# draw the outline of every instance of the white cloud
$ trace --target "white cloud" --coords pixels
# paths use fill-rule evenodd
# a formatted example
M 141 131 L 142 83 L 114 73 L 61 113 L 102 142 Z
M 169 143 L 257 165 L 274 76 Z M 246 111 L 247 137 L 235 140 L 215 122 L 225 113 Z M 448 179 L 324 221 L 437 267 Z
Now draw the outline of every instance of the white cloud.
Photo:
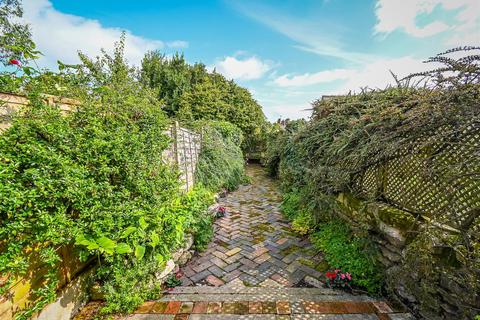
M 350 91 L 357 91 L 361 88 L 382 89 L 389 85 L 395 85 L 395 81 L 390 71 L 394 73 L 400 79 L 413 73 L 434 69 L 435 65 L 429 65 L 422 62 L 422 60 L 416 59 L 410 56 L 395 58 L 388 58 L 380 59 L 372 63 L 367 64 L 351 71 L 352 75 L 347 81 L 337 88 L 331 93 L 344 94 Z
M 399 58 L 387 58 L 379 59 L 374 62 L 368 63 L 358 67 L 347 69 L 339 69 L 325 70 L 312 74 L 308 73 L 294 76 L 284 75 L 276 78 L 273 82 L 280 87 L 304 87 L 327 83 L 339 80 L 344 80 L 332 93 L 344 94 L 349 92 L 350 90 L 355 91 L 361 88 L 368 87 L 373 89 L 378 88 L 384 88 L 388 85 L 395 84 L 394 79 L 390 72 L 391 71 L 400 78 L 402 78 L 412 73 L 431 69 L 435 66 L 423 64 L 421 60 L 408 56 Z
M 293 76 L 285 75 L 278 77 L 274 80 L 274 83 L 281 87 L 291 87 L 306 86 L 338 80 L 347 79 L 354 75 L 354 71 L 347 69 L 332 69 L 334 70 L 329 70 L 317 72 L 312 74 L 308 73 L 301 75 L 297 75 Z
M 402 30 L 409 35 L 420 38 L 427 37 L 446 32 L 451 32 L 447 44 L 451 45 L 463 45 L 474 44 L 472 40 L 480 41 L 480 1 L 476 0 L 405 0 L 401 1 L 393 0 L 378 0 L 376 4 L 376 9 L 377 23 L 374 28 L 375 33 L 389 33 L 398 29 Z M 446 11 L 456 10 L 457 12 L 453 19 L 449 19 L 448 24 L 444 21 L 434 20 L 423 26 L 417 25 L 417 18 L 423 14 L 429 15 L 439 6 Z
M 24 10 L 24 20 L 30 24 L 34 40 L 40 50 L 44 55 L 39 61 L 40 65 L 52 68 L 56 66 L 56 61 L 59 60 L 65 63 L 78 63 L 77 51 L 81 51 L 90 56 L 97 56 L 103 47 L 107 52 L 112 51 L 115 41 L 119 41 L 122 29 L 102 26 L 99 21 L 63 13 L 55 9 L 49 0 L 25 0 L 23 4 Z M 167 47 L 182 48 L 188 46 L 188 42 L 176 40 L 166 44 L 162 41 L 149 39 L 135 35 L 126 30 L 126 39 L 125 52 L 127 60 L 134 64 L 139 64 L 146 51 L 160 49 Z
M 240 80 L 246 80 L 259 79 L 267 72 L 272 68 L 272 64 L 269 62 L 260 60 L 260 59 L 254 56 L 243 58 L 238 58 L 234 56 L 228 56 L 221 60 L 217 61 L 210 69 L 215 68 L 217 72 L 222 74 L 228 78 Z

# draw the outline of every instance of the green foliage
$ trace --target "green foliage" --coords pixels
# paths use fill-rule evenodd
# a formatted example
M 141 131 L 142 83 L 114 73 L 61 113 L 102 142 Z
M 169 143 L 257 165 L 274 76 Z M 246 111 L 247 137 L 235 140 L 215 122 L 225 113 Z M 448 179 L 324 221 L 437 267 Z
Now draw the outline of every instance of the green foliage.
M 23 9 L 19 0 L 2 0 L 0 3 L 0 62 L 5 68 L 0 79 L 0 90 L 4 92 L 15 92 L 19 90 L 32 75 L 39 73 L 36 69 L 29 65 L 31 61 L 39 56 L 40 54 L 31 38 L 31 34 L 28 25 L 22 23 L 21 19 L 23 15 Z M 16 64 L 12 64 L 11 61 L 15 61 Z
M 157 92 L 158 98 L 163 102 L 164 108 L 168 115 L 184 121 L 209 120 L 229 121 L 242 130 L 245 138 L 242 145 L 243 149 L 247 151 L 256 147 L 260 142 L 263 129 L 266 124 L 266 120 L 261 108 L 253 98 L 248 90 L 239 86 L 235 82 L 227 80 L 221 75 L 215 72 L 209 73 L 204 65 L 199 63 L 188 65 L 183 56 L 176 54 L 170 59 L 158 52 L 149 52 L 142 61 L 141 80 L 144 85 L 151 88 Z
M 306 203 L 318 221 L 328 221 L 339 211 L 335 198 L 341 192 L 363 199 L 387 203 L 416 216 L 418 230 L 409 233 L 406 248 L 395 272 L 386 276 L 389 284 L 398 281 L 407 292 L 418 299 L 420 311 L 442 313 L 438 292 L 440 279 L 453 278 L 467 292 L 477 292 L 479 259 L 478 222 L 479 212 L 474 204 L 478 188 L 478 157 L 471 145 L 478 128 L 480 89 L 480 59 L 478 47 L 463 47 L 447 51 L 427 60 L 443 66 L 431 71 L 414 74 L 397 82 L 397 86 L 379 90 L 363 90 L 357 94 L 322 98 L 312 103 L 313 113 L 311 119 L 297 130 L 273 130 L 269 140 L 266 164 L 274 176 L 278 176 L 287 195 L 284 211 L 295 219 Z M 350 237 L 348 231 L 327 224 L 313 237 L 319 247 L 325 251 L 329 264 L 352 273 L 357 284 L 373 292 L 380 288 L 376 276 L 380 274 L 358 249 L 363 247 Z M 385 182 L 389 175 L 382 172 L 390 167 L 410 166 L 398 176 L 406 184 L 396 187 L 397 196 L 389 198 Z M 425 199 L 415 198 L 408 185 L 423 185 L 422 181 L 434 181 L 435 188 L 430 189 L 428 203 L 443 202 L 436 210 L 429 210 Z M 466 294 L 458 298 L 457 307 L 472 317 L 472 295 Z M 373 168 L 379 174 L 375 176 L 378 188 L 368 191 L 364 190 L 366 171 Z M 366 222 L 361 211 L 354 223 Z M 288 192 L 301 191 L 301 195 L 290 196 Z M 440 201 L 445 194 L 449 194 L 447 201 Z M 459 58 L 448 57 L 452 54 L 463 55 Z M 399 286 L 394 284 L 389 286 L 393 290 Z M 391 220 L 382 216 L 383 223 Z M 344 249 L 350 253 L 342 255 Z M 420 81 L 412 82 L 420 76 Z M 451 203 L 461 203 L 460 207 Z
M 318 232 L 314 233 L 311 238 L 314 245 L 319 249 L 323 251 L 325 255 L 325 259 L 331 267 L 342 270 L 342 272 L 348 272 L 352 274 L 352 283 L 367 290 L 371 294 L 376 294 L 380 293 L 382 286 L 383 270 L 379 267 L 375 256 L 369 247 L 369 243 L 366 240 L 359 237 L 354 237 L 349 227 L 344 221 L 335 220 L 328 223 L 321 225 Z
M 240 144 L 242 140 L 242 132 L 234 125 L 228 122 L 212 121 L 203 121 L 194 125 L 203 127 L 203 135 L 202 148 L 195 173 L 196 181 L 209 189 L 213 191 L 218 191 L 223 188 L 230 190 L 236 189 L 238 185 L 245 181 L 244 164 L 243 154 L 240 148 Z
M 192 192 L 188 193 L 182 200 L 182 203 L 185 209 L 188 210 L 190 219 L 187 221 L 186 230 L 194 236 L 194 243 L 195 249 L 202 251 L 207 247 L 213 236 L 213 217 L 207 210 L 209 205 L 214 202 L 214 198 L 213 193 L 200 185 L 197 185 Z
M 305 235 L 309 234 L 314 230 L 316 226 L 316 222 L 314 216 L 311 212 L 306 209 L 302 209 L 302 210 L 298 212 L 297 216 L 293 219 L 292 224 L 292 229 L 297 233 L 301 235 Z
M 296 232 L 301 235 L 305 235 L 311 233 L 315 228 L 317 224 L 312 210 L 304 200 L 303 196 L 300 191 L 296 189 L 292 189 L 291 191 L 283 193 L 283 200 L 281 206 L 282 211 L 285 216 L 292 221 L 292 229 Z
M 17 276 L 25 275 L 33 263 L 49 265 L 42 287 L 34 290 L 35 304 L 15 316 L 23 320 L 54 299 L 58 281 L 58 249 L 66 245 L 75 244 L 76 251 L 84 261 L 95 255 L 100 263 L 96 273 L 107 302 L 103 312 L 131 311 L 146 299 L 156 296 L 160 289 L 155 273 L 162 270 L 172 251 L 182 243 L 185 232 L 189 230 L 199 235 L 199 247 L 205 243 L 207 230 L 211 226 L 202 215 L 213 199 L 211 193 L 200 188 L 184 195 L 180 192 L 178 173 L 162 162 L 161 153 L 171 142 L 164 132 L 169 122 L 151 91 L 145 90 L 123 58 L 123 37 L 112 57 L 106 54 L 94 61 L 81 54 L 82 65 L 66 67 L 79 87 L 81 102 L 76 111 L 64 115 L 58 107 L 45 105 L 38 93 L 38 87 L 32 86 L 30 99 L 33 104 L 18 114 L 9 129 L 0 136 L 0 276 L 7 276 L 10 282 Z M 7 290 L 11 284 L 7 283 L 0 290 Z
M 170 274 L 167 278 L 165 282 L 165 285 L 169 288 L 173 288 L 177 286 L 181 285 L 181 280 L 177 278 L 176 274 Z

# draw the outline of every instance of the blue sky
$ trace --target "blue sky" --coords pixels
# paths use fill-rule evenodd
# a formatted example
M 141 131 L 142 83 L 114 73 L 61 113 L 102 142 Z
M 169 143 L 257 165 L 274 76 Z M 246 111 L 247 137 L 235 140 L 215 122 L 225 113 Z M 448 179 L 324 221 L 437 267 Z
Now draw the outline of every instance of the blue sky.
M 308 117 L 309 102 L 326 94 L 335 94 L 358 91 L 360 87 L 383 87 L 392 81 L 389 70 L 402 76 L 425 67 L 420 62 L 431 55 L 458 45 L 480 45 L 480 0 L 343 0 L 275 0 L 210 0 L 194 1 L 166 0 L 149 1 L 95 0 L 24 0 L 25 20 L 31 24 L 34 39 L 44 54 L 39 63 L 53 69 L 57 60 L 69 63 L 77 62 L 76 53 L 79 49 L 94 57 L 103 48 L 110 51 L 122 30 L 127 31 L 127 57 L 131 63 L 138 64 L 145 51 L 158 49 L 168 54 L 183 51 L 188 62 L 200 61 L 251 90 L 269 119 Z

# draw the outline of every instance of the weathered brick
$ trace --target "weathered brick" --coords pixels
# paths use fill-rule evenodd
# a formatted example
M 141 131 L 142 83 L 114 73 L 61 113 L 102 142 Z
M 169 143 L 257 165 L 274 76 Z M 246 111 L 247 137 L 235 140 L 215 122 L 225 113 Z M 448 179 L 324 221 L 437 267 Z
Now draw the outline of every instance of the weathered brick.
M 222 303 L 220 302 L 209 302 L 207 308 L 207 313 L 210 314 L 217 314 L 222 312 Z
M 240 247 L 235 247 L 237 248 L 234 248 L 226 252 L 225 255 L 227 255 L 229 257 L 234 255 L 242 250 Z
M 276 304 L 277 313 L 280 314 L 290 314 L 291 312 L 290 305 L 288 301 L 277 301 Z
M 192 312 L 194 314 L 203 314 L 207 313 L 208 303 L 209 302 L 195 302 Z
M 176 314 L 180 310 L 181 302 L 179 301 L 170 301 L 167 306 L 164 312 L 166 314 Z
M 180 309 L 178 313 L 188 314 L 192 312 L 193 310 L 193 302 L 182 302 Z
M 208 275 L 205 279 L 207 283 L 213 286 L 218 287 L 224 284 L 225 282 L 213 275 Z

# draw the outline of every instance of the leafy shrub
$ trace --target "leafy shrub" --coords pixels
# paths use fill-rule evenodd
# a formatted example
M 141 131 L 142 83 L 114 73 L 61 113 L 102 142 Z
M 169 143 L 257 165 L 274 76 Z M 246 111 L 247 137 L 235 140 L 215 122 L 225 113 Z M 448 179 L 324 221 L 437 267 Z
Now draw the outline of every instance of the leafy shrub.
M 308 210 L 306 209 L 301 209 L 303 210 L 299 211 L 295 218 L 293 219 L 292 224 L 292 229 L 296 232 L 301 235 L 306 235 L 310 233 L 315 229 L 316 225 L 313 214 Z
M 318 232 L 314 233 L 311 237 L 314 246 L 323 251 L 325 255 L 325 259 L 331 267 L 342 270 L 342 272 L 347 272 L 351 274 L 353 284 L 366 289 L 370 294 L 377 294 L 381 291 L 382 285 L 382 270 L 377 264 L 375 255 L 369 246 L 369 244 L 364 238 L 354 237 L 349 227 L 345 222 L 339 220 L 335 220 L 320 226 Z
M 131 311 L 146 299 L 155 297 L 159 293 L 160 285 L 155 274 L 161 270 L 174 249 L 182 243 L 185 232 L 189 230 L 199 235 L 198 246 L 204 244 L 210 226 L 203 212 L 213 200 L 212 194 L 204 189 L 198 188 L 184 195 L 180 191 L 178 173 L 162 161 L 161 153 L 170 143 L 169 138 L 163 134 L 169 122 L 149 90 L 145 90 L 135 78 L 135 73 L 123 60 L 123 41 L 117 45 L 114 56 L 105 55 L 94 62 L 82 55 L 83 64 L 76 67 L 74 75 L 85 92 L 89 92 L 75 112 L 63 114 L 59 108 L 46 105 L 34 93 L 30 97 L 32 105 L 19 113 L 9 129 L 0 136 L 0 276 L 6 276 L 10 283 L 15 277 L 25 275 L 33 264 L 46 264 L 48 272 L 41 287 L 33 290 L 34 305 L 18 314 L 17 318 L 26 319 L 54 299 L 58 283 L 58 249 L 67 245 L 75 245 L 75 251 L 83 261 L 95 255 L 100 263 L 96 274 L 107 302 L 103 312 Z M 0 288 L 0 295 L 9 288 L 9 282 Z
M 213 193 L 209 191 L 200 185 L 197 185 L 192 192 L 190 192 L 181 200 L 184 207 L 189 213 L 188 215 L 190 219 L 187 221 L 186 230 L 194 236 L 194 241 L 195 249 L 200 250 L 204 250 L 213 237 L 213 217 L 207 211 L 209 204 L 213 203 L 214 201 Z
M 291 190 L 293 191 L 283 193 L 283 196 L 282 194 L 283 199 L 281 204 L 281 208 L 283 213 L 288 219 L 292 220 L 297 216 L 299 211 L 300 211 L 301 205 L 301 196 L 297 189 Z
M 285 192 L 283 195 L 283 200 L 281 206 L 282 211 L 285 216 L 292 221 L 292 229 L 296 232 L 301 235 L 305 235 L 310 233 L 315 229 L 316 223 L 314 216 L 310 208 L 306 204 L 302 202 L 302 196 L 300 190 L 294 189 L 289 192 Z
M 243 154 L 240 145 L 242 138 L 242 133 L 236 126 L 228 122 L 220 121 L 203 121 L 194 125 L 203 127 L 203 134 L 202 149 L 199 158 L 195 175 L 196 181 L 209 189 L 213 191 L 218 191 L 223 188 L 230 190 L 236 189 L 245 179 Z

